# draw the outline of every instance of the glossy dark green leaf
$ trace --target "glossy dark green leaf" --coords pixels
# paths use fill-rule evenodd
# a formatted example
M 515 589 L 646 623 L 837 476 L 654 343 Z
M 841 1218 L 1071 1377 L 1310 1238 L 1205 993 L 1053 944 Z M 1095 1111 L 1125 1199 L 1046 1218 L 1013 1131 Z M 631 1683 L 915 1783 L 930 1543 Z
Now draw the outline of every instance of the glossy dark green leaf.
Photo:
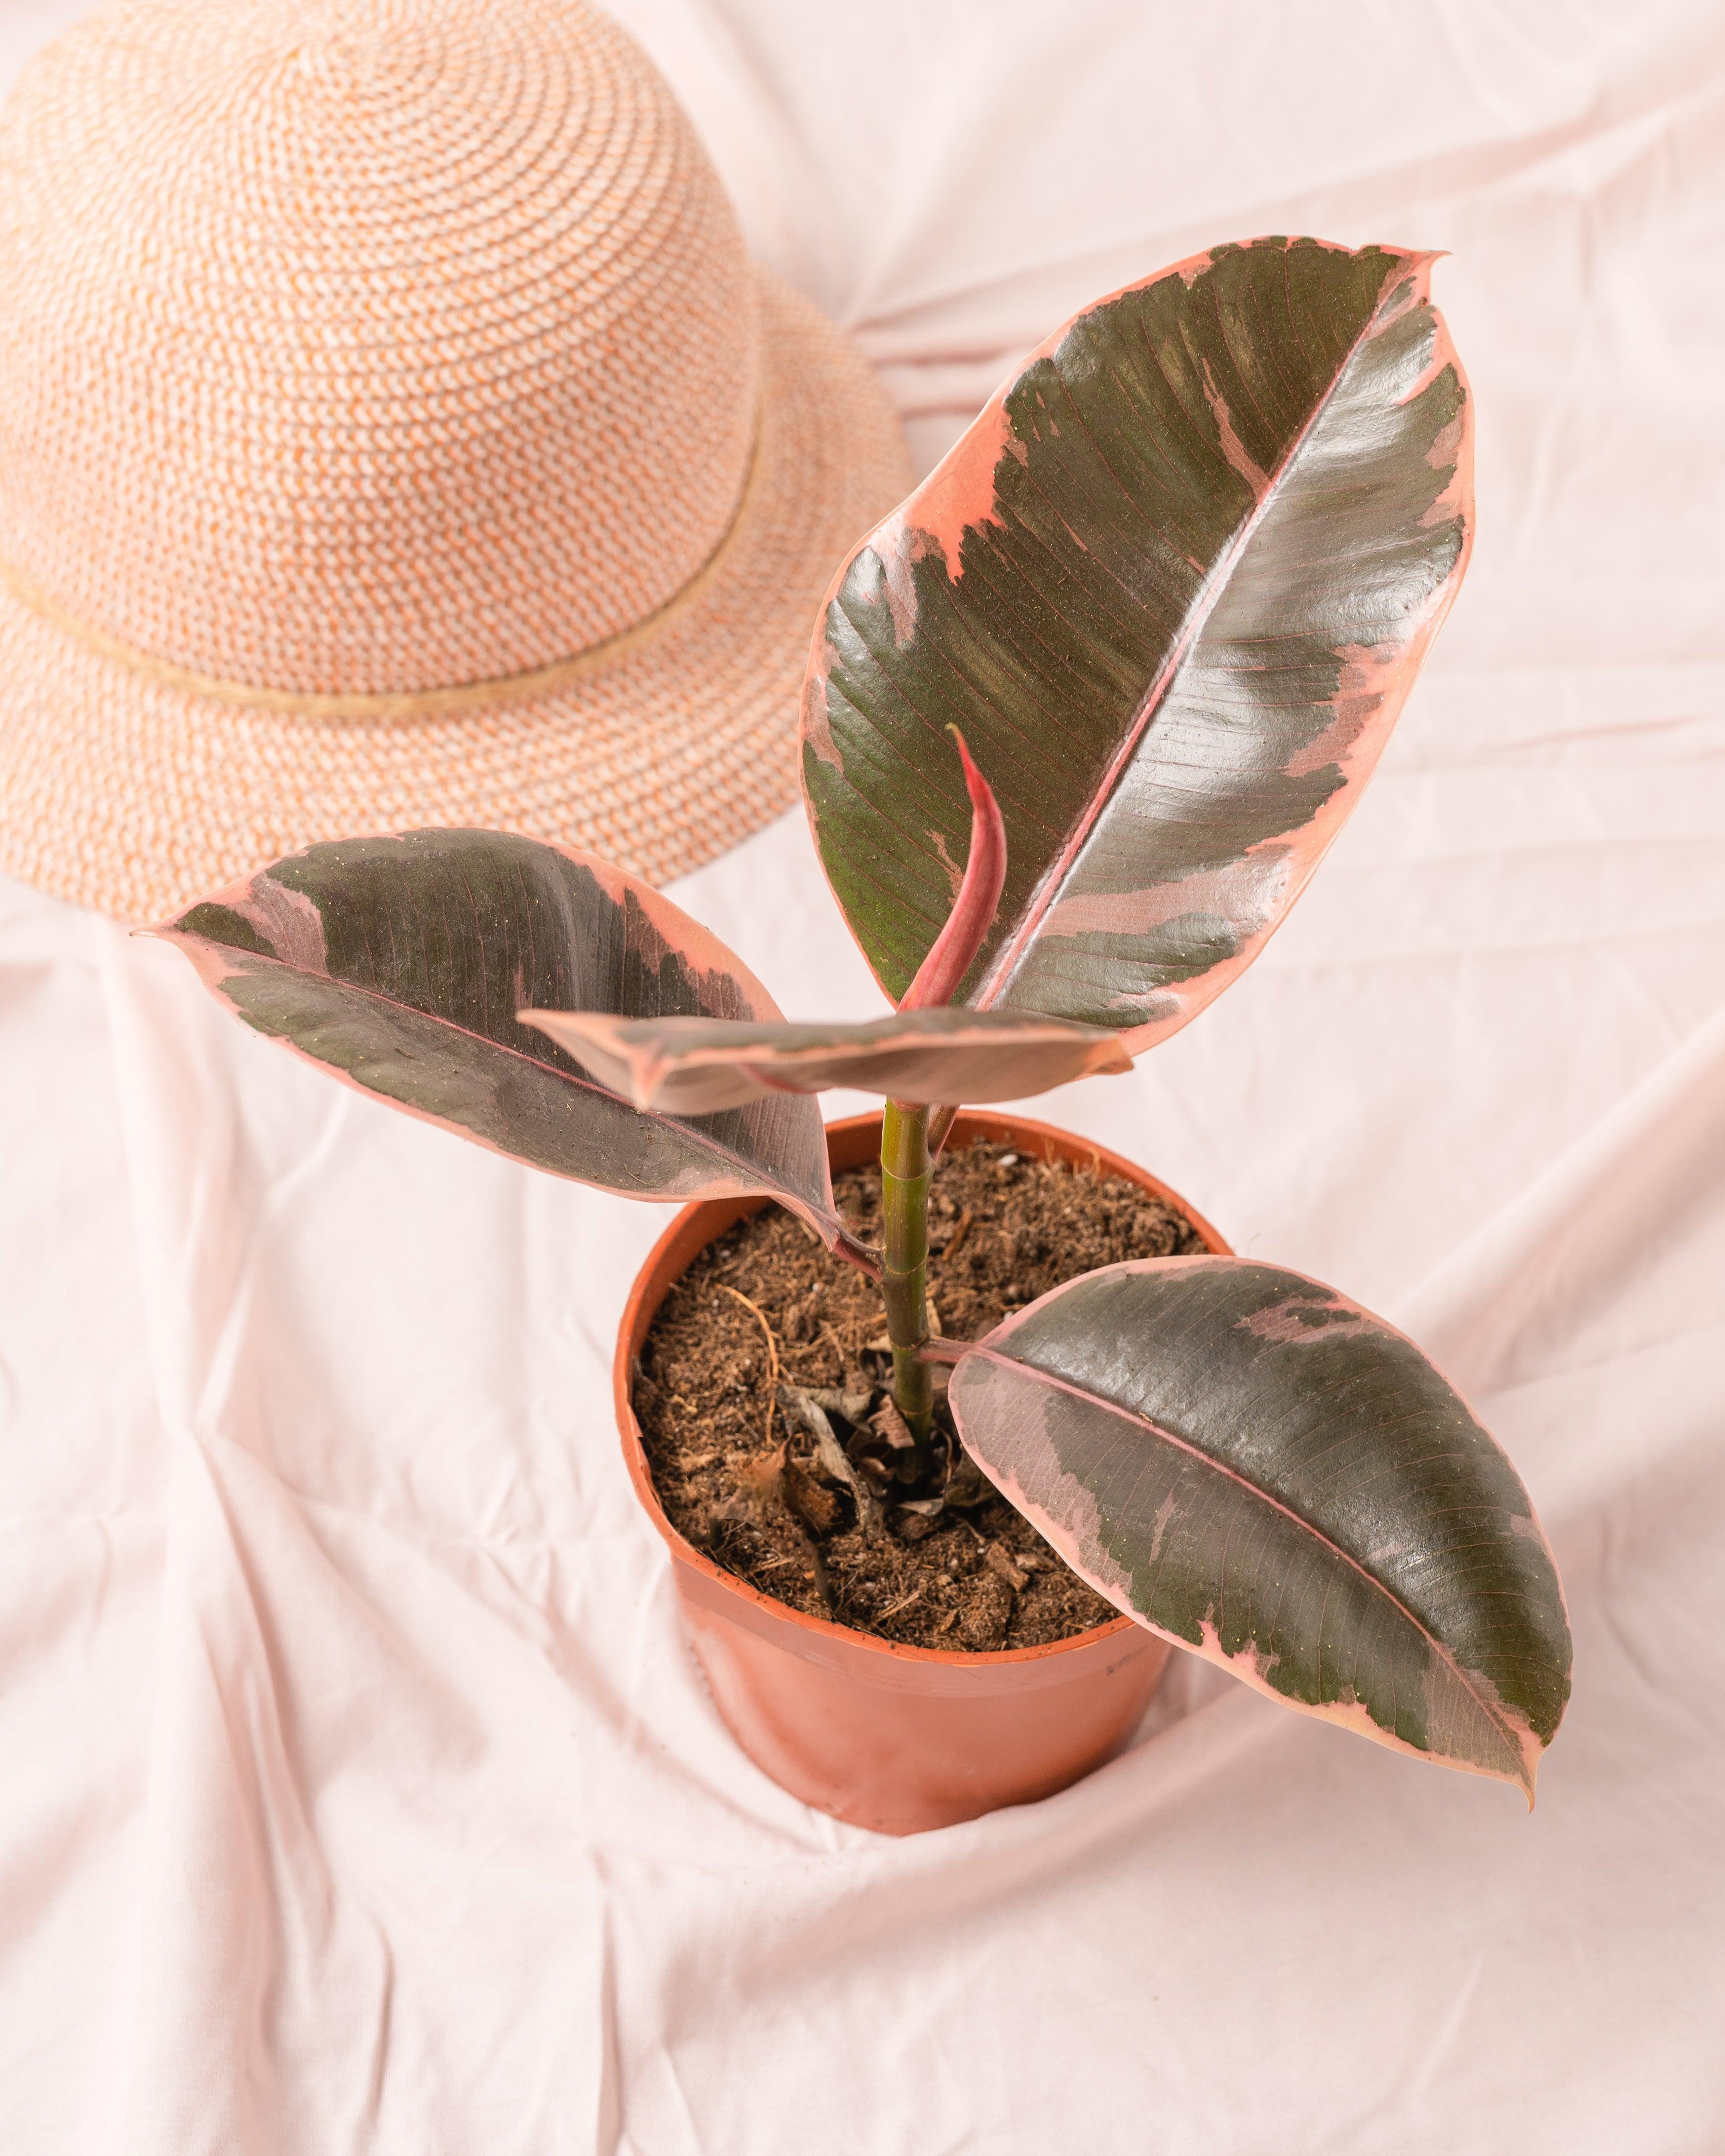
M 522 1011 L 521 1019 L 547 1034 L 605 1086 L 639 1106 L 682 1115 L 707 1112 L 782 1093 L 814 1093 L 828 1087 L 850 1086 L 917 1105 L 952 1099 L 989 1101 L 1023 1098 L 1095 1071 L 1120 1072 L 1131 1065 L 1116 1036 L 1104 1030 L 1013 1013 L 932 1008 L 855 1024 L 765 1024 L 686 1018 L 637 1020 L 590 1012 Z
M 1570 1642 L 1558 1573 L 1526 1492 L 1503 1452 L 1411 1341 L 1327 1287 L 1281 1267 L 1203 1256 L 1111 1265 L 1059 1287 L 959 1354 L 949 1396 L 968 1452 L 1072 1565 L 1123 1611 L 1271 1696 L 1401 1750 L 1519 1784 L 1528 1794 L 1569 1695 Z
M 692 1117 L 640 1112 L 516 1016 L 522 1004 L 542 1003 L 650 1019 L 671 1015 L 774 1022 L 780 1014 L 763 988 L 723 944 L 648 886 L 594 857 L 521 837 L 485 831 L 439 829 L 316 844 L 199 903 L 155 932 L 182 948 L 213 992 L 251 1026 L 362 1089 L 528 1164 L 633 1197 L 669 1200 L 767 1191 L 809 1219 L 829 1242 L 842 1231 L 833 1209 L 823 1124 L 813 1101 L 787 1096 L 731 1112 Z
M 1137 1050 L 1181 1025 L 1244 968 L 1283 916 L 1358 795 L 1463 572 L 1471 527 L 1471 402 L 1443 322 L 1428 299 L 1429 256 L 1277 239 L 1218 249 L 1099 302 L 1056 333 L 992 403 L 937 470 L 858 548 L 834 584 L 804 696 L 803 788 L 824 865 L 856 937 L 887 993 L 897 1001 L 948 916 L 966 840 L 968 803 L 943 729 L 958 724 L 1003 812 L 1009 862 L 1000 913 L 961 992 L 975 1006 L 1008 1004 L 1122 1030 Z

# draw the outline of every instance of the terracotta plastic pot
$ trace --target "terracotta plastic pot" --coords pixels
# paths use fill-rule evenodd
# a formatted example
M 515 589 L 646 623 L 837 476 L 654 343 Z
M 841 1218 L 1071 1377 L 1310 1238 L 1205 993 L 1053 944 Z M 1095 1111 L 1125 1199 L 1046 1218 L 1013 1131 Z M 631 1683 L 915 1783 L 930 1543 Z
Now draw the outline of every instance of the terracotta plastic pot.
M 792 1609 L 726 1573 L 675 1530 L 657 1501 L 631 1402 L 632 1373 L 660 1302 L 700 1251 L 736 1222 L 771 1202 L 750 1199 L 693 1204 L 679 1214 L 637 1277 L 619 1333 L 614 1370 L 616 1406 L 626 1461 L 639 1496 L 668 1544 L 688 1633 L 720 1713 L 747 1753 L 778 1784 L 806 1802 L 850 1823 L 898 1835 L 948 1825 L 1055 1793 L 1103 1763 L 1125 1742 L 1155 1691 L 1169 1648 L 1125 1617 L 1056 1645 L 989 1653 L 937 1650 L 892 1643 Z M 985 1139 L 1129 1180 L 1182 1212 L 1214 1252 L 1228 1252 L 1221 1237 L 1178 1196 L 1129 1162 L 1088 1142 L 1037 1122 L 977 1111 L 957 1117 L 949 1148 Z M 859 1166 L 879 1154 L 880 1118 L 873 1115 L 829 1127 L 829 1158 L 835 1173 Z

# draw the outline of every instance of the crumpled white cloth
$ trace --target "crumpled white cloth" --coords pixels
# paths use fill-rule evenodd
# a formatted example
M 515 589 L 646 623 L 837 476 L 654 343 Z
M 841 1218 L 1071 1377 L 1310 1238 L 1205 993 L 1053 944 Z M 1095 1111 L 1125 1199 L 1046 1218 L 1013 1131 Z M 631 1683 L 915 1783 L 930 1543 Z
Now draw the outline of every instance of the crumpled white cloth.
M 1725 465 L 1725 22 L 1705 0 L 1457 0 L 1420 9 L 882 0 L 860 13 L 787 0 L 618 0 L 697 116 L 760 252 L 859 332 L 932 458 L 1016 355 L 1085 300 L 1216 239 L 1281 229 L 1450 248 L 1436 283 L 1478 394 L 1480 540 L 1470 582 L 1366 801 L 1282 934 L 1223 1002 L 1126 1077 L 1069 1090 L 1037 1111 L 1127 1150 L 1187 1192 L 1238 1245 L 1331 1278 L 1423 1339 L 1514 1455 L 1557 1549 L 1575 1625 L 1575 1697 L 1528 1817 L 1512 1789 L 1420 1767 L 1274 1707 L 1180 1655 L 1135 1748 L 1060 1798 L 901 1843 L 837 1825 L 766 1782 L 721 1730 L 680 1644 L 663 1549 L 630 1498 L 609 1417 L 608 1346 L 629 1276 L 667 1216 L 533 1175 L 335 1087 L 224 1017 L 176 955 L 13 885 L 0 889 L 0 2147 L 10 2156 L 1041 2156 L 1045 2153 L 1707 2156 L 1725 2133 L 1725 609 L 1718 526 Z M 790 818 L 677 890 L 798 1014 L 865 1014 L 881 1007 Z M 76 0 L 0 0 L 0 64 L 74 18 Z

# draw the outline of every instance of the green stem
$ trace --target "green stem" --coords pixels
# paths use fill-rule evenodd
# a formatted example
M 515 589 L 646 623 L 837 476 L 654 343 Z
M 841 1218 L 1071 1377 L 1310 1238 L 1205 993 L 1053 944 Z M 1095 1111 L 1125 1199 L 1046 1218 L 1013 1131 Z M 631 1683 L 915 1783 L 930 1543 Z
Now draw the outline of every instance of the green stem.
M 881 1152 L 884 1237 L 882 1287 L 894 1363 L 893 1399 L 916 1441 L 918 1482 L 930 1469 L 933 1396 L 932 1370 L 919 1358 L 917 1352 L 928 1336 L 927 1299 L 927 1200 L 931 1168 L 927 1109 L 888 1101 L 884 1110 Z

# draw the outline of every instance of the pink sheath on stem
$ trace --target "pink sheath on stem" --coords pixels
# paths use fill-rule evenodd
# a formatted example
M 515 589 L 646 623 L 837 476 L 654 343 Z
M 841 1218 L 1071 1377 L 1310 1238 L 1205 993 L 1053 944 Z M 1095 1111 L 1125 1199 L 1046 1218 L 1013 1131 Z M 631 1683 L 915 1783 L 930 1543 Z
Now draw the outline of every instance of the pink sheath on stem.
M 901 1012 L 948 1004 L 976 957 L 998 911 L 1006 870 L 1006 844 L 1004 821 L 989 784 L 973 761 L 958 727 L 948 726 L 961 757 L 973 811 L 971 841 L 964 873 L 951 914 L 898 1006 Z

